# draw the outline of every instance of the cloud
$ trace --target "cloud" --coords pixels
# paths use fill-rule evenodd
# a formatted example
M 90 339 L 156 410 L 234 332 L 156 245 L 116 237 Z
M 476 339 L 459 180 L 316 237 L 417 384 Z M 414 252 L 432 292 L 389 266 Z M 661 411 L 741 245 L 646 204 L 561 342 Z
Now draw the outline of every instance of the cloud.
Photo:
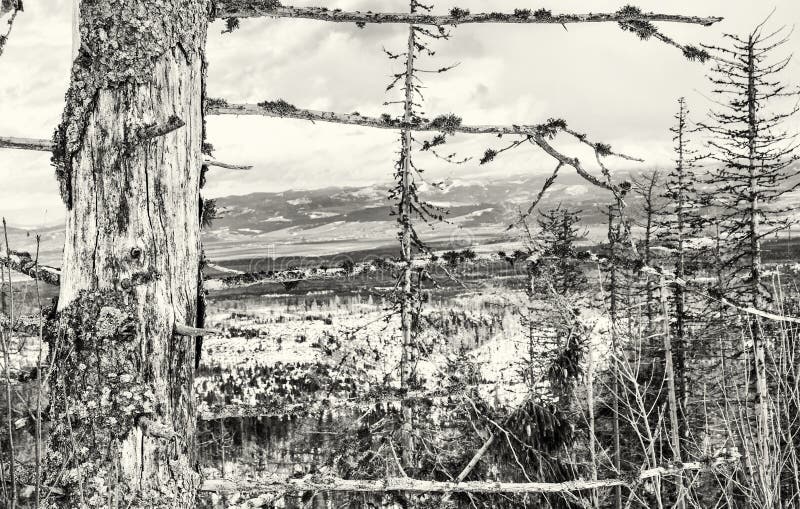
M 568 26 L 474 25 L 453 27 L 451 40 L 432 42 L 437 55 L 420 59 L 419 66 L 433 69 L 457 62 L 461 64 L 450 73 L 425 75 L 425 113 L 456 112 L 467 123 L 538 123 L 550 117 L 565 118 L 570 126 L 620 150 L 647 158 L 646 167 L 671 165 L 671 126 L 678 96 L 686 96 L 697 118 L 710 106 L 705 66 L 685 61 L 678 50 L 655 41 L 641 41 L 612 23 Z M 390 75 L 402 68 L 400 62 L 388 60 L 381 50 L 404 51 L 406 27 L 381 25 L 360 29 L 352 24 L 334 24 L 305 20 L 243 19 L 240 31 L 222 35 L 219 21 L 210 27 L 207 51 L 210 64 L 208 89 L 211 96 L 253 102 L 281 97 L 297 106 L 376 115 L 386 111 L 399 112 L 399 106 L 383 106 L 384 101 L 398 99 L 397 94 L 384 91 Z M 213 170 L 206 192 L 212 195 L 391 181 L 397 146 L 396 133 L 288 120 L 226 117 L 209 119 L 209 135 L 221 160 L 256 165 L 250 173 Z M 69 0 L 26 3 L 0 62 L 0 136 L 49 137 L 59 118 L 69 73 L 71 34 Z M 777 7 L 774 20 L 790 24 L 800 19 L 800 4 L 793 0 L 763 3 L 746 0 L 642 0 L 636 4 L 644 10 L 725 16 L 725 22 L 711 28 L 662 23 L 663 31 L 683 42 L 720 42 L 723 32 L 742 33 Z M 0 151 L 0 213 L 22 222 L 49 221 L 60 213 L 57 186 L 46 155 L 12 154 Z M 551 171 L 554 162 L 533 147 L 523 147 L 483 167 L 475 162 L 487 147 L 501 147 L 509 140 L 459 135 L 442 150 L 476 158 L 464 165 L 449 165 L 424 154 L 417 159 L 430 178 Z M 554 11 L 615 11 L 623 2 L 608 0 L 542 1 L 539 6 Z M 327 8 L 403 11 L 409 7 L 406 0 L 338 0 Z M 520 5 L 518 0 L 484 0 L 458 0 L 458 6 L 475 12 L 490 10 L 509 12 Z M 580 146 L 560 141 L 562 149 L 576 151 L 589 166 L 593 158 Z M 784 76 L 800 76 L 800 63 L 795 61 Z M 438 11 L 447 12 L 455 3 L 439 3 Z M 297 0 L 296 4 L 317 5 L 316 0 Z M 616 163 L 615 168 L 629 168 L 629 164 Z M 792 35 L 796 47 L 800 33 Z

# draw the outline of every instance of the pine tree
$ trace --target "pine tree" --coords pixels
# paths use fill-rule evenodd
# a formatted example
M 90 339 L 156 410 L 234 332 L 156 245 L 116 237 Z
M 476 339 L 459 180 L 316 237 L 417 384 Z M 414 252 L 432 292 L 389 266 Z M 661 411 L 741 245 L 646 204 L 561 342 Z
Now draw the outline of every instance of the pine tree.
M 764 279 L 762 240 L 786 229 L 791 222 L 787 215 L 795 206 L 780 206 L 780 198 L 797 186 L 792 165 L 798 161 L 797 133 L 788 132 L 787 121 L 800 110 L 796 102 L 800 91 L 791 91 L 781 79 L 781 73 L 789 65 L 791 57 L 775 58 L 773 53 L 788 41 L 783 29 L 765 34 L 763 22 L 744 38 L 728 34 L 732 41 L 731 48 L 713 48 L 720 56 L 711 80 L 721 109 L 711 112 L 713 121 L 705 126 L 713 138 L 710 142 L 711 156 L 719 165 L 712 173 L 710 181 L 714 184 L 714 204 L 720 208 L 720 227 L 725 244 L 721 268 L 725 276 L 725 287 L 720 289 L 726 298 L 762 310 L 772 298 Z M 772 435 L 772 417 L 766 357 L 771 335 L 759 320 L 749 320 L 747 329 L 752 340 L 756 424 L 752 450 L 758 473 L 753 485 L 761 488 L 753 496 L 766 507 L 773 507 L 777 502 L 770 477 L 776 452 Z M 782 104 L 787 99 L 795 99 L 785 109 Z
M 651 266 L 652 249 L 655 240 L 656 222 L 657 215 L 660 211 L 662 206 L 659 199 L 658 190 L 663 183 L 661 174 L 657 170 L 639 176 L 632 179 L 632 191 L 641 198 L 644 218 L 640 225 L 643 230 L 643 237 L 641 243 L 641 251 L 642 263 L 646 266 Z M 651 327 L 655 311 L 654 298 L 654 282 L 648 277 L 645 281 L 645 312 L 648 328 Z
M 64 489 L 63 506 L 193 507 L 200 476 L 196 473 L 194 380 L 195 344 L 185 329 L 197 325 L 201 247 L 199 197 L 204 126 L 203 118 L 204 58 L 209 5 L 206 0 L 117 2 L 81 1 L 77 32 L 81 35 L 61 122 L 54 134 L 52 158 L 66 207 L 66 235 L 56 319 L 49 324 L 50 360 L 55 368 L 48 382 L 51 427 L 42 481 Z
M 560 296 L 567 296 L 579 290 L 586 282 L 586 278 L 580 264 L 584 257 L 577 249 L 576 243 L 587 233 L 579 227 L 581 210 L 574 210 L 562 208 L 560 204 L 555 208 L 540 212 L 540 217 L 537 222 L 541 231 L 540 240 L 543 246 L 542 255 L 545 259 L 546 273 L 553 288 Z
M 726 290 L 729 296 L 757 308 L 762 307 L 768 295 L 763 276 L 762 240 L 788 228 L 789 220 L 784 216 L 794 207 L 780 207 L 779 199 L 794 188 L 792 166 L 799 158 L 796 141 L 797 133 L 787 132 L 786 121 L 800 110 L 796 104 L 782 110 L 782 100 L 798 97 L 798 92 L 792 92 L 780 78 L 780 73 L 788 66 L 791 57 L 775 59 L 773 53 L 789 40 L 781 37 L 781 30 L 765 35 L 761 24 L 745 38 L 727 34 L 733 42 L 730 48 L 714 47 L 715 51 L 726 57 L 718 59 L 711 78 L 720 108 L 711 112 L 712 121 L 703 125 L 712 138 L 709 144 L 711 150 L 710 159 L 719 164 L 711 171 L 710 182 L 714 187 L 712 204 L 719 207 L 721 234 L 726 241 L 727 253 L 722 262 L 729 276 Z
M 700 212 L 700 203 L 696 187 L 697 153 L 690 146 L 690 135 L 694 130 L 689 124 L 688 111 L 684 97 L 678 100 L 678 111 L 675 116 L 676 123 L 671 129 L 676 157 L 674 166 L 667 176 L 663 193 L 664 207 L 658 215 L 656 222 L 656 236 L 661 245 L 669 250 L 667 261 L 670 272 L 674 273 L 676 282 L 671 285 L 672 315 L 674 319 L 672 326 L 675 380 L 681 423 L 680 437 L 686 438 L 688 431 L 686 420 L 687 393 L 686 356 L 690 338 L 689 325 L 692 318 L 685 282 L 696 274 L 699 261 L 699 252 L 695 246 L 704 231 L 705 221 Z

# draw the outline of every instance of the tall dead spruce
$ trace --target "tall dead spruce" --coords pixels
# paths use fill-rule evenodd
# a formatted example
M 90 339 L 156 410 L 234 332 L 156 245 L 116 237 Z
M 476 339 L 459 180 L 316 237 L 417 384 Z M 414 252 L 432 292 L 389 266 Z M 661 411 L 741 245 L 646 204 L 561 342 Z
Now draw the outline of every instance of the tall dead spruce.
M 762 240 L 790 227 L 790 215 L 797 207 L 780 207 L 775 204 L 780 197 L 799 186 L 793 165 L 800 159 L 797 134 L 788 121 L 800 111 L 797 101 L 800 96 L 800 90 L 792 89 L 780 80 L 780 75 L 790 63 L 792 55 L 776 58 L 775 52 L 788 42 L 788 31 L 783 28 L 769 32 L 763 22 L 745 37 L 729 35 L 730 47 L 708 48 L 719 55 L 711 79 L 719 99 L 718 106 L 704 126 L 713 138 L 710 143 L 711 157 L 719 166 L 711 173 L 711 181 L 715 185 L 713 204 L 721 209 L 719 226 L 724 239 L 721 265 L 725 287 L 719 290 L 731 299 L 758 310 L 764 310 L 774 298 L 764 275 Z M 762 485 L 769 487 L 776 451 L 769 391 L 767 351 L 773 348 L 770 331 L 756 318 L 750 322 L 755 380 L 756 420 L 755 432 L 754 469 Z M 758 491 L 758 497 L 765 508 L 776 504 L 775 494 L 768 489 Z
M 200 482 L 194 455 L 195 406 L 192 391 L 195 355 L 192 337 L 198 335 L 198 277 L 200 261 L 200 196 L 204 142 L 203 105 L 204 46 L 209 18 L 225 18 L 229 29 L 237 27 L 239 18 L 261 16 L 315 19 L 329 22 L 410 24 L 440 26 L 476 23 L 559 24 L 615 22 L 644 39 L 657 39 L 679 49 L 687 58 L 704 61 L 709 54 L 695 46 L 683 45 L 659 32 L 652 22 L 672 22 L 711 25 L 721 19 L 645 13 L 630 5 L 614 13 L 564 14 L 518 9 L 513 13 L 472 13 L 455 7 L 447 16 L 420 12 L 390 14 L 282 6 L 272 0 L 132 0 L 81 0 L 77 22 L 78 46 L 62 120 L 51 143 L 41 140 L 1 139 L 0 147 L 53 151 L 53 162 L 68 211 L 59 303 L 48 328 L 52 359 L 57 368 L 49 383 L 52 425 L 44 474 L 51 493 L 47 503 L 63 507 L 192 507 Z M 576 159 L 557 150 L 550 141 L 563 132 L 591 146 L 599 158 L 614 154 L 606 144 L 594 143 L 559 119 L 527 126 L 447 126 L 406 113 L 402 120 L 301 110 L 285 103 L 268 102 L 258 106 L 208 102 L 207 114 L 254 114 L 340 122 L 400 130 L 407 142 L 410 131 L 421 130 L 519 135 L 592 183 L 623 194 L 601 162 L 603 177 L 594 176 Z M 594 487 L 627 485 L 623 479 L 549 484 L 445 483 L 387 480 L 374 484 L 328 478 L 321 487 L 312 479 L 292 479 L 273 485 L 252 485 L 251 489 L 414 491 L 537 491 L 568 492 Z M 224 484 L 207 481 L 201 489 L 225 489 Z M 642 475 L 672 475 L 667 468 Z M 403 256 L 410 257 L 409 240 L 405 240 Z M 407 213 L 411 202 L 406 201 L 399 211 Z
M 414 137 L 410 126 L 419 122 L 418 108 L 422 99 L 421 88 L 417 74 L 420 70 L 415 66 L 417 55 L 424 52 L 431 53 L 424 38 L 446 38 L 447 34 L 442 27 L 437 27 L 438 32 L 409 24 L 406 51 L 402 54 L 387 53 L 392 60 L 405 56 L 404 70 L 394 76 L 386 91 L 391 90 L 398 82 L 402 83 L 403 99 L 402 127 L 400 134 L 400 153 L 394 171 L 395 184 L 390 191 L 390 196 L 396 202 L 396 215 L 399 228 L 398 237 L 400 242 L 402 267 L 395 294 L 401 317 L 402 346 L 400 369 L 400 387 L 406 391 L 414 389 L 416 385 L 417 342 L 416 334 L 419 324 L 421 304 L 420 288 L 422 273 L 413 269 L 414 253 L 429 251 L 418 234 L 413 221 L 415 217 L 426 221 L 437 218 L 441 219 L 443 211 L 423 201 L 419 196 L 417 181 L 421 176 L 421 171 L 412 160 Z M 404 398 L 402 403 L 401 426 L 401 446 L 402 468 L 406 473 L 415 467 L 413 430 L 414 412 L 411 400 Z M 431 8 L 416 1 L 410 0 L 410 12 L 427 11 Z M 436 144 L 444 143 L 444 133 L 438 137 Z M 447 126 L 441 125 L 442 130 L 446 132 Z

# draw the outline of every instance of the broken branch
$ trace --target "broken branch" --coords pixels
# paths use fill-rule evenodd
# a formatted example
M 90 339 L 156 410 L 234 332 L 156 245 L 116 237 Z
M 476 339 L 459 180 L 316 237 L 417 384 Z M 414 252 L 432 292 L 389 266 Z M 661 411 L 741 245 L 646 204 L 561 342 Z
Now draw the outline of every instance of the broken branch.
M 206 159 L 204 162 L 205 165 L 211 167 L 211 166 L 234 170 L 250 170 L 254 167 L 251 165 L 236 165 L 222 162 L 215 160 Z
M 166 122 L 149 124 L 149 125 L 142 126 L 135 130 L 135 138 L 134 142 L 139 142 L 163 136 L 184 126 L 185 126 L 185 121 L 172 114 Z
M 198 328 L 178 323 L 175 323 L 174 328 L 174 333 L 180 336 L 195 337 L 211 335 L 218 335 L 219 331 L 208 329 Z
M 58 286 L 60 283 L 60 270 L 52 267 L 41 265 L 31 258 L 30 254 L 26 252 L 20 252 L 12 250 L 8 250 L 0 255 L 0 263 L 15 271 L 48 284 Z
M 51 140 L 43 139 L 8 137 L 0 137 L 0 148 L 4 148 L 26 150 L 52 152 L 54 145 Z M 177 118 L 177 122 L 168 123 L 160 126 L 152 126 L 145 128 L 138 134 L 140 139 L 146 139 L 165 134 L 184 125 L 183 121 Z M 253 165 L 237 165 L 223 162 L 211 159 L 204 159 L 203 164 L 209 167 L 218 167 L 231 170 L 251 170 Z
M 49 152 L 52 151 L 54 146 L 52 140 L 11 137 L 0 137 L 0 148 L 7 148 Z

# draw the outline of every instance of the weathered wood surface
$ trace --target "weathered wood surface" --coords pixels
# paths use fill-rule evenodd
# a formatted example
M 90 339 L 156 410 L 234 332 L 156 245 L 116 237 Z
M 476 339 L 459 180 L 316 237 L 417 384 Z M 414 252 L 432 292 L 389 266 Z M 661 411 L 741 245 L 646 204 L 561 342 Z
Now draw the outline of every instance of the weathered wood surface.
M 390 23 L 443 26 L 445 25 L 503 23 L 522 24 L 563 24 L 620 22 L 638 20 L 654 22 L 670 22 L 696 24 L 709 26 L 722 20 L 722 17 L 707 17 L 641 12 L 637 14 L 623 10 L 611 13 L 554 14 L 544 10 L 519 9 L 511 13 L 489 12 L 471 14 L 467 11 L 453 11 L 449 14 L 439 15 L 424 13 L 387 13 L 367 11 L 349 11 L 319 7 L 303 7 L 283 6 L 275 0 L 218 0 L 215 4 L 215 17 L 222 18 L 273 17 L 306 19 L 332 22 L 355 23 Z
M 239 165 L 222 162 L 214 159 L 205 159 L 204 164 L 210 167 L 218 167 L 226 169 L 237 170 L 242 170 L 244 171 L 252 169 L 254 167 L 251 165 Z
M 378 117 L 373 117 L 362 115 L 356 112 L 350 113 L 343 113 L 299 108 L 281 101 L 267 102 L 259 104 L 240 103 L 240 104 L 223 102 L 208 106 L 207 115 L 239 115 L 262 116 L 324 122 L 384 129 L 398 130 L 407 129 L 414 131 L 439 131 L 472 134 L 516 135 L 533 135 L 541 132 L 542 124 L 478 125 L 468 125 L 457 122 L 447 122 L 447 115 L 443 115 L 437 118 L 425 119 L 419 118 L 415 121 L 411 122 L 388 116 Z
M 196 324 L 200 250 L 199 185 L 202 160 L 202 64 L 209 7 L 207 0 L 138 0 L 122 3 L 110 0 L 83 1 L 80 5 L 80 49 L 74 62 L 64 115 L 52 148 L 67 208 L 66 237 L 60 281 L 60 325 L 53 351 L 55 371 L 49 386 L 51 427 L 44 484 L 58 485 L 64 493 L 56 502 L 64 507 L 138 507 L 169 508 L 193 507 L 199 476 L 195 469 L 194 341 L 174 334 L 175 324 Z

